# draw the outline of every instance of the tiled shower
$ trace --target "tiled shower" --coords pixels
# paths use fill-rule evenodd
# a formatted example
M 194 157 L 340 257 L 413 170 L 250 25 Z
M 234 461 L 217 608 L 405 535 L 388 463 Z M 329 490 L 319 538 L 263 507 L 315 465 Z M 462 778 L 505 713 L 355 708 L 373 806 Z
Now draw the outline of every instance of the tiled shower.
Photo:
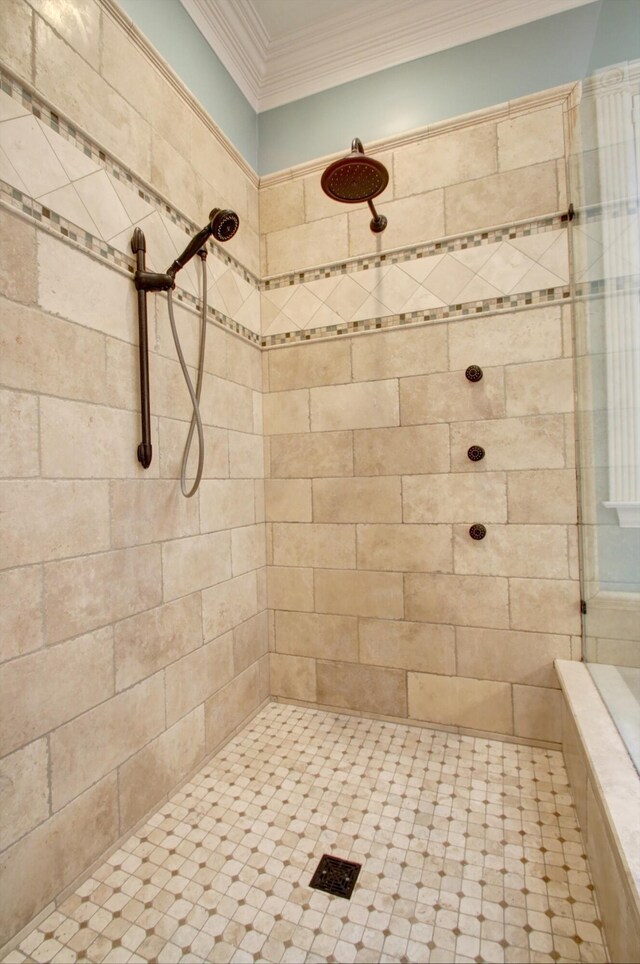
M 379 207 L 390 223 L 382 237 L 370 234 L 366 210 L 346 210 L 321 194 L 324 159 L 259 178 L 113 0 L 77 0 L 78 18 L 64 18 L 46 0 L 3 0 L 4 37 L 0 51 L 0 219 L 8 245 L 1 261 L 2 559 L 0 941 L 7 961 L 607 961 L 607 939 L 562 754 L 564 703 L 554 661 L 581 657 L 573 320 L 575 301 L 603 282 L 597 259 L 578 279 L 570 267 L 570 248 L 590 244 L 589 225 L 571 220 L 566 170 L 578 119 L 580 85 L 554 88 L 383 142 L 375 153 L 392 175 Z M 224 248 L 212 244 L 207 262 L 209 315 L 202 410 L 206 448 L 204 479 L 193 500 L 179 495 L 180 459 L 191 413 L 168 325 L 165 295 L 149 296 L 152 464 L 145 472 L 136 461 L 140 424 L 137 314 L 130 240 L 134 225 L 146 232 L 148 265 L 164 271 L 214 206 L 237 210 L 242 228 Z M 188 366 L 197 367 L 201 266 L 194 261 L 177 277 L 176 315 Z M 351 900 L 308 887 L 323 852 L 363 865 Z

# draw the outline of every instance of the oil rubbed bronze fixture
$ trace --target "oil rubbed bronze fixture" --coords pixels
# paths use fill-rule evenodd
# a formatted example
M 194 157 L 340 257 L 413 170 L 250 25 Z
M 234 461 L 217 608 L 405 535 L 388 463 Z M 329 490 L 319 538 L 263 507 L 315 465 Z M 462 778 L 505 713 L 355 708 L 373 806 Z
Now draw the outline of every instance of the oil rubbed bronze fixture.
M 370 225 L 372 232 L 377 233 L 383 232 L 387 225 L 387 217 L 377 214 L 372 200 L 384 191 L 389 181 L 389 175 L 385 166 L 379 161 L 365 155 L 363 145 L 359 138 L 355 138 L 349 155 L 330 164 L 322 175 L 321 184 L 323 191 L 331 198 L 337 201 L 350 204 L 367 202 L 373 216 Z
M 152 459 L 150 412 L 149 374 L 146 293 L 167 291 L 169 319 L 178 357 L 193 406 L 193 414 L 183 455 L 180 478 L 182 494 L 187 498 L 193 496 L 198 488 L 202 474 L 204 459 L 204 437 L 199 408 L 203 377 L 207 319 L 207 275 L 206 271 L 207 243 L 211 237 L 220 242 L 225 242 L 234 236 L 239 226 L 239 218 L 234 211 L 215 208 L 209 213 L 209 221 L 189 242 L 182 254 L 174 260 L 165 273 L 146 271 L 146 243 L 144 234 L 139 227 L 134 230 L 130 246 L 136 257 L 136 269 L 134 280 L 138 299 L 142 440 L 137 449 L 138 460 L 144 469 L 150 466 Z M 194 391 L 180 344 L 173 311 L 172 291 L 175 286 L 175 276 L 197 253 L 202 262 L 202 302 L 200 344 L 197 383 Z M 199 452 L 196 476 L 193 486 L 188 490 L 186 486 L 186 470 L 193 434 L 197 428 Z

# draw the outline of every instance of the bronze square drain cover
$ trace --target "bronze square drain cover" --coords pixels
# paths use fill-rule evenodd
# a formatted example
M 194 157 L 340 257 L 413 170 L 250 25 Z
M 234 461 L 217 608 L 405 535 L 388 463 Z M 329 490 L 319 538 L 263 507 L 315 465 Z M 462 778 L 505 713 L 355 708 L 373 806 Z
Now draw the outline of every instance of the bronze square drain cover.
M 310 883 L 311 888 L 319 889 L 332 895 L 350 899 L 362 865 L 324 854 L 321 859 Z

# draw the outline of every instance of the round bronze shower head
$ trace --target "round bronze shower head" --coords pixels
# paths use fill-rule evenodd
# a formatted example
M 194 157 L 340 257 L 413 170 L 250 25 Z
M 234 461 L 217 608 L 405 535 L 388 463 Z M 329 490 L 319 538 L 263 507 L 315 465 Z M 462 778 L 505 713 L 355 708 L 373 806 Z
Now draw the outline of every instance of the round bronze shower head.
M 324 171 L 321 180 L 321 187 L 326 194 L 333 199 L 345 203 L 360 203 L 370 201 L 384 191 L 389 181 L 388 171 L 382 163 L 370 157 L 365 156 L 360 141 L 355 139 L 352 146 L 352 151 L 349 155 L 334 162 Z

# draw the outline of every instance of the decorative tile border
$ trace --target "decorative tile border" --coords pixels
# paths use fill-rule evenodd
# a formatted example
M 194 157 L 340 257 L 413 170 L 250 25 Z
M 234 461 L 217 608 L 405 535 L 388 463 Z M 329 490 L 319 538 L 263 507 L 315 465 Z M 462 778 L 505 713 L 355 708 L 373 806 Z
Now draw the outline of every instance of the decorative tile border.
M 133 257 L 129 257 L 100 238 L 96 237 L 5 182 L 0 180 L 0 204 L 10 207 L 43 225 L 48 231 L 72 242 L 109 264 L 128 272 L 133 276 L 135 269 L 135 261 Z M 261 336 L 209 305 L 208 316 L 222 327 L 239 335 L 257 346 L 261 345 Z M 175 287 L 175 300 L 201 312 L 202 301 L 183 288 Z
M 361 271 L 388 265 L 399 264 L 435 255 L 450 253 L 505 240 L 511 240 L 560 229 L 567 226 L 569 219 L 568 213 L 557 214 L 516 224 L 499 226 L 493 229 L 476 231 L 468 234 L 448 237 L 382 254 L 333 263 L 299 272 L 294 272 L 268 278 L 260 282 L 260 291 L 267 291 L 293 285 Z
M 480 301 L 475 301 L 422 311 L 418 311 L 325 327 L 300 330 L 262 337 L 261 346 L 267 348 L 337 336 L 398 327 L 419 323 L 443 321 L 495 313 L 504 310 L 512 310 L 565 301 L 571 297 L 570 285 L 548 289 Z
M 158 194 L 150 190 L 149 186 L 97 145 L 94 141 L 57 113 L 25 86 L 0 67 L 0 90 L 22 106 L 27 111 L 116 179 L 124 184 L 164 217 L 169 219 L 187 234 L 193 234 L 201 228 L 170 205 Z M 257 288 L 261 281 L 221 246 L 211 241 L 208 248 L 221 262 L 237 271 L 244 280 Z

